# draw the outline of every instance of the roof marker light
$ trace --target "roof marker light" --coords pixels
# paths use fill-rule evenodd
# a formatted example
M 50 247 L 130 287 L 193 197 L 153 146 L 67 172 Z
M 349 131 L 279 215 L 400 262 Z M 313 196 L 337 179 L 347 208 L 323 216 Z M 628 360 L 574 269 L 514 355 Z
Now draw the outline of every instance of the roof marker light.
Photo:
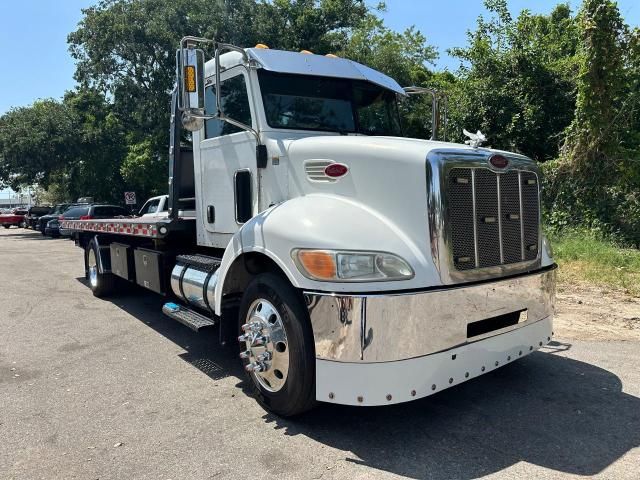
M 259 49 L 269 49 L 269 45 L 268 47 L 267 45 L 262 43 L 257 43 L 254 48 Z
M 307 50 L 301 50 L 300 53 L 307 54 L 314 54 L 311 51 Z

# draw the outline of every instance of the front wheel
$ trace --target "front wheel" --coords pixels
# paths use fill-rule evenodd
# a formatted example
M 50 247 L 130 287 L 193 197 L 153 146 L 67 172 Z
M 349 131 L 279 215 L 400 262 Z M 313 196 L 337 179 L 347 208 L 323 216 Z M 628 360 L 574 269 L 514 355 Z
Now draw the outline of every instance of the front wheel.
M 315 405 L 315 351 L 312 331 L 308 313 L 301 295 L 283 277 L 270 273 L 263 273 L 254 278 L 245 291 L 241 302 L 239 320 L 241 356 L 251 387 L 260 403 L 269 410 L 281 416 L 293 416 L 310 409 Z
M 9 229 L 11 226 L 12 225 L 4 224 L 3 226 L 5 229 Z
M 99 298 L 111 295 L 116 292 L 116 277 L 110 273 L 100 273 L 98 265 L 99 252 L 98 247 L 92 240 L 85 249 L 85 275 L 94 296 Z

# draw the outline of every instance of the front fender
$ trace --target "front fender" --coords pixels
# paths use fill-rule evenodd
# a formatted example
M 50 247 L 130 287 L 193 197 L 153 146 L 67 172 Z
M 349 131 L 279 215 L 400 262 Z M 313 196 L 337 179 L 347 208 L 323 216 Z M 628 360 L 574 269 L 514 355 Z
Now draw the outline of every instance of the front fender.
M 251 219 L 234 235 L 223 256 L 216 293 L 216 312 L 219 312 L 225 276 L 233 262 L 239 255 L 250 252 L 259 252 L 274 260 L 295 287 L 311 290 L 338 292 L 369 292 L 413 289 L 440 284 L 440 278 L 432 261 L 423 254 L 428 248 L 420 248 L 408 238 L 392 220 L 347 197 L 324 194 L 313 194 L 292 199 L 262 212 Z M 291 253 L 294 248 L 304 248 L 383 251 L 399 255 L 407 261 L 415 271 L 415 276 L 411 280 L 360 283 L 322 282 L 308 279 L 299 272 L 292 259 Z M 428 238 L 425 225 L 425 243 Z

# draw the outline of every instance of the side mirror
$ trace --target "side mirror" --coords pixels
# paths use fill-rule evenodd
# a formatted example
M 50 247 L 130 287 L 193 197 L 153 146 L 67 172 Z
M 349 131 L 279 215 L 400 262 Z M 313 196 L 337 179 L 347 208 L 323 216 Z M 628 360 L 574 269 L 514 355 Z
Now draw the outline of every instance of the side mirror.
M 185 129 L 193 132 L 201 129 L 204 121 L 205 106 L 204 95 L 204 54 L 203 50 L 194 48 L 193 44 L 183 44 L 176 54 L 177 74 L 179 92 L 178 99 L 178 108 L 182 113 L 182 122 Z

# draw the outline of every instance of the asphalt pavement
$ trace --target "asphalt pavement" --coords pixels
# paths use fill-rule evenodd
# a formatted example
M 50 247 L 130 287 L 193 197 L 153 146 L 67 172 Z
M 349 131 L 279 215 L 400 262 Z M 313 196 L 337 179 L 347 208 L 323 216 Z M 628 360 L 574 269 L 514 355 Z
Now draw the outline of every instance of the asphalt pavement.
M 162 298 L 135 287 L 115 299 L 94 299 L 84 280 L 82 253 L 70 240 L 44 238 L 38 233 L 14 228 L 0 231 L 0 479 L 312 479 L 364 479 L 373 478 L 454 479 L 493 478 L 498 479 L 565 478 L 640 479 L 640 343 L 608 341 L 590 342 L 558 338 L 546 349 L 466 383 L 421 400 L 398 406 L 365 408 L 323 405 L 300 418 L 286 420 L 270 415 L 245 393 L 246 385 L 235 348 L 218 346 L 216 331 L 197 334 L 161 314 Z

